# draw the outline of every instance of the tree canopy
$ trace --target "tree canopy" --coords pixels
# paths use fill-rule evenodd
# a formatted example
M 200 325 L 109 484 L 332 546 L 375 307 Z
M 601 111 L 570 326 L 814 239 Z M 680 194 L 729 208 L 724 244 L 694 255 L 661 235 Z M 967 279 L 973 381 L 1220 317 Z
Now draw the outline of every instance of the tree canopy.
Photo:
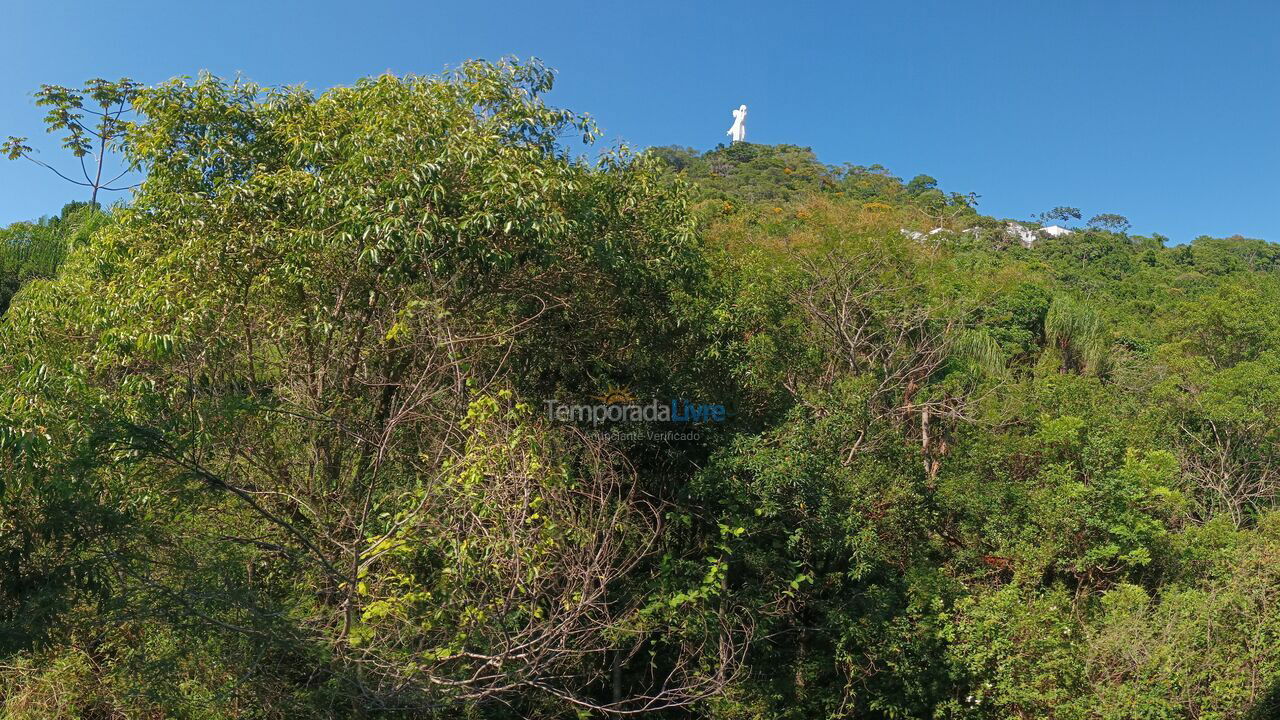
M 554 75 L 538 62 L 471 62 L 442 77 L 374 77 L 321 93 L 202 76 L 132 91 L 133 122 L 119 146 L 145 179 L 129 201 L 108 209 L 71 204 L 56 215 L 0 231 L 0 718 L 447 718 L 1268 718 L 1280 707 L 1280 432 L 1280 265 L 1275 244 L 1235 237 L 1168 247 L 1160 237 L 1131 236 L 1123 216 L 1098 213 L 1085 228 L 1023 247 L 967 193 L 946 192 L 927 174 L 904 182 L 882 167 L 826 166 L 807 148 L 740 143 L 706 152 L 672 147 L 584 156 L 597 131 L 588 117 L 547 103 Z M 623 409 L 719 408 L 698 421 L 623 419 Z M 617 411 L 607 422 L 556 415 L 556 403 Z

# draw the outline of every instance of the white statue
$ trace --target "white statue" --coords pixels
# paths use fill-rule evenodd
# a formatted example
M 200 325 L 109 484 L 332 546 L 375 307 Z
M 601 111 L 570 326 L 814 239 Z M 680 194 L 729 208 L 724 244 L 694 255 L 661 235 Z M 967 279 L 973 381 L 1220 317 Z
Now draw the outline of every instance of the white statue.
M 747 114 L 747 107 L 744 103 L 738 109 L 733 111 L 734 120 L 733 124 L 726 134 L 731 137 L 731 142 L 744 142 L 746 137 L 745 122 Z

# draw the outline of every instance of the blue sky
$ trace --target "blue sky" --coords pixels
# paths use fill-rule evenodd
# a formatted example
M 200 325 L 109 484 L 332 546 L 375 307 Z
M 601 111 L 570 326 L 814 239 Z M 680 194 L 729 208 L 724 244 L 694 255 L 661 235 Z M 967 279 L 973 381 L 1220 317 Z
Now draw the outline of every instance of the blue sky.
M 603 143 L 676 144 L 708 149 L 723 141 L 735 106 L 748 103 L 750 141 L 808 145 L 827 163 L 882 164 L 904 178 L 927 172 L 947 190 L 979 192 L 982 212 L 1020 218 L 1059 204 L 1127 215 L 1139 233 L 1161 232 L 1177 242 L 1236 233 L 1280 242 L 1280 7 L 1274 0 L 1204 2 L 1068 1 L 766 2 L 447 2 L 178 2 L 9 0 L 7 37 L 0 49 L 0 135 L 32 135 L 46 160 L 60 159 L 54 138 L 44 135 L 30 93 L 42 82 L 73 84 L 93 76 L 134 78 L 150 83 L 204 69 L 272 84 L 302 83 L 317 90 L 383 71 L 432 74 L 468 58 L 536 55 L 561 72 L 552 102 L 594 115 L 606 131 Z M 0 223 L 40 216 L 83 194 L 27 162 L 0 162 Z

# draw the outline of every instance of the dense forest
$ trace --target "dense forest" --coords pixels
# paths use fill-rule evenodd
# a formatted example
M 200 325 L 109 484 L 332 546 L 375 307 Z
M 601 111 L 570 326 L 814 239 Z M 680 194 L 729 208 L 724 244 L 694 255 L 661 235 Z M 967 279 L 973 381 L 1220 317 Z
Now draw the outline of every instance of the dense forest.
M 1129 234 L 1122 217 L 1059 207 L 1022 227 L 1063 221 L 1073 232 L 1023 242 L 969 194 L 945 192 L 927 175 L 904 181 L 882 167 L 824 165 L 808 148 L 740 143 L 703 152 L 678 147 L 600 150 L 589 117 L 548 104 L 553 75 L 537 62 L 471 62 L 444 76 L 370 78 L 320 93 L 202 77 L 148 87 L 102 84 L 40 95 L 76 154 L 117 150 L 144 181 L 115 205 L 97 196 L 0 232 L 0 718 L 704 718 L 722 720 L 841 718 L 1259 719 L 1280 716 L 1280 246 L 1236 236 L 1181 244 Z M 76 102 L 122 100 L 136 116 L 111 120 L 97 149 Z

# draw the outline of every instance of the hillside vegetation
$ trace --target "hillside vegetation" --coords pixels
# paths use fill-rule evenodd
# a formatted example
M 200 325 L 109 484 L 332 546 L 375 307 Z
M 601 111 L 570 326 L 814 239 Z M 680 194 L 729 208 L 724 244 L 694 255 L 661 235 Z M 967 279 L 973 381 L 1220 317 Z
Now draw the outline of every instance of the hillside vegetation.
M 970 195 L 945 192 L 927 175 L 904 182 L 882 167 L 825 166 L 806 148 L 744 144 L 702 152 L 674 147 L 582 160 L 565 138 L 594 138 L 591 121 L 543 101 L 553 76 L 537 63 L 475 63 L 445 77 L 374 77 L 320 94 L 205 78 L 139 89 L 123 149 L 147 178 L 126 205 L 70 205 L 55 217 L 0 230 L 0 718 L 861 718 L 1054 719 L 1275 718 L 1280 701 L 1280 247 L 1259 240 L 1202 238 L 1184 246 L 1094 227 L 1022 245 Z M 555 406 L 630 404 L 725 409 L 697 421 L 563 419 Z

